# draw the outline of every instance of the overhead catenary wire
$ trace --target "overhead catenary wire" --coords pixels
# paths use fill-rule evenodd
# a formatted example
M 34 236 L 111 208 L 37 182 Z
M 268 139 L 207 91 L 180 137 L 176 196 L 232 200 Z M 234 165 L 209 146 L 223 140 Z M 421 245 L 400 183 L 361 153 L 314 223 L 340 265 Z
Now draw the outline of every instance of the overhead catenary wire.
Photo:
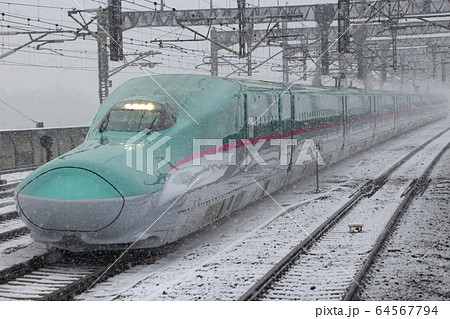
M 66 7 L 62 7 L 46 5 L 38 4 L 23 3 L 4 1 L 0 1 L 0 4 L 11 5 L 15 6 L 34 7 L 40 8 L 55 9 L 70 10 L 73 8 Z
M 156 30 L 162 33 L 162 35 L 158 36 L 155 38 L 151 40 L 139 40 L 134 38 L 128 37 L 123 38 L 127 39 L 131 42 L 128 44 L 134 45 L 133 41 L 139 41 L 145 45 L 142 46 L 147 46 L 152 45 L 151 42 L 157 40 L 166 35 L 176 33 L 180 28 L 175 29 L 177 30 L 172 30 L 168 32 L 164 31 Z M 48 24 L 53 26 L 62 26 L 70 28 L 72 28 L 74 31 L 77 30 L 75 27 L 56 23 L 40 19 L 40 21 L 39 22 Z M 37 19 L 19 15 L 12 15 L 10 14 L 9 16 L 27 20 L 29 24 L 30 22 L 31 21 L 37 21 Z M 181 36 L 186 39 L 190 39 L 189 35 L 184 35 L 178 34 L 178 38 Z M 23 24 L 19 22 L 15 21 L 9 21 L 12 23 L 27 26 L 27 24 Z M 195 51 L 195 50 L 188 48 L 183 48 L 184 50 L 189 51 Z M 28 30 L 21 28 L 17 30 L 20 30 L 25 32 Z M 204 50 L 198 50 L 196 51 L 206 53 L 206 51 Z M 30 25 L 30 27 L 33 26 L 31 27 L 39 28 L 38 26 Z M 160 49 L 168 49 L 164 47 Z M 52 30 L 50 29 L 44 29 L 47 30 Z
M 131 46 L 148 48 L 148 45 L 144 44 L 144 41 L 136 39 L 129 38 L 129 42 L 124 42 L 127 43 Z M 183 55 L 189 54 L 195 57 L 197 52 L 199 52 L 205 54 L 209 53 L 209 51 L 207 50 L 199 50 L 187 48 L 183 49 L 188 52 L 183 52 Z M 167 45 L 161 48 L 159 49 L 161 50 L 172 51 L 176 51 L 178 50 L 174 48 L 169 45 Z M 79 52 L 77 51 L 79 50 L 66 50 L 65 51 Z M 52 50 L 63 51 L 65 49 L 54 49 Z M 35 52 L 37 54 L 41 54 L 40 50 Z M 94 54 L 96 53 L 95 51 L 91 51 L 93 55 Z M 138 52 L 137 48 L 133 51 Z M 34 47 L 30 46 L 28 47 L 32 48 Z M 135 42 L 140 42 L 140 45 L 139 43 Z M 254 57 L 257 58 L 257 56 Z
M 2 102 L 2 103 L 10 108 L 19 114 L 32 122 L 36 124 L 37 122 L 38 124 L 38 122 L 32 119 L 21 111 L 16 108 L 8 103 L 1 99 L 0 98 L 0 102 Z
M 125 43 L 129 44 L 131 46 L 138 46 L 148 48 L 150 44 L 146 40 L 142 40 L 134 38 L 125 37 Z M 210 52 L 207 50 L 199 50 L 188 48 L 180 48 L 184 51 L 188 51 L 187 52 L 183 52 L 183 54 L 190 54 L 194 56 L 196 52 L 199 52 L 204 54 L 208 54 Z M 162 47 L 158 49 L 162 50 L 173 51 L 177 52 L 175 51 L 179 50 L 171 45 L 165 45 Z M 165 34 L 177 32 L 173 30 L 169 32 L 164 32 L 162 36 Z M 94 41 L 96 40 L 89 38 L 88 38 L 86 38 Z M 137 48 L 134 52 L 138 52 Z M 72 51 L 76 52 L 76 49 Z M 38 54 L 41 52 L 35 52 Z M 154 46 L 157 47 L 157 45 Z M 191 52 L 193 53 L 188 53 Z
M 64 27 L 75 31 L 78 29 L 74 26 L 71 26 L 59 23 L 52 21 L 45 19 L 22 15 L 2 12 L 2 17 L 9 16 L 7 17 L 14 18 L 20 20 L 24 20 L 28 21 L 28 26 L 30 22 L 51 25 L 57 27 Z M 13 23 L 15 22 L 9 21 L 9 23 Z
M 187 44 L 170 44 L 171 42 L 164 42 L 161 47 L 158 42 L 151 41 L 163 40 L 164 37 L 170 34 L 174 35 L 173 42 L 181 39 L 192 40 L 192 36 L 181 33 L 179 27 L 174 30 L 169 27 L 165 30 L 153 28 L 150 32 L 156 36 L 149 36 L 148 32 L 144 32 L 140 35 L 134 30 L 129 30 L 125 32 L 123 38 L 124 42 L 130 49 L 130 51 L 138 53 L 141 47 L 147 50 L 151 48 L 156 48 L 165 53 L 160 57 L 154 57 L 155 61 L 168 61 L 187 64 L 187 62 L 197 63 L 196 66 L 205 65 L 199 58 L 199 53 L 204 57 L 212 53 L 205 45 L 196 48 L 195 45 Z M 74 31 L 78 30 L 78 25 L 62 21 L 55 20 L 48 16 L 44 16 L 42 11 L 37 18 L 32 15 L 26 15 L 14 13 L 7 13 L 9 20 L 0 25 L 1 28 L 5 28 L 4 24 L 7 23 L 21 31 L 34 30 L 49 30 L 57 26 L 64 26 Z M 152 8 L 153 1 L 136 0 L 123 0 L 121 5 L 134 6 L 153 11 L 159 9 L 160 1 Z M 32 52 L 28 49 L 25 53 L 39 55 L 50 55 L 54 54 L 69 59 L 78 58 L 69 54 L 62 56 L 57 52 L 63 52 L 55 44 L 44 50 L 36 50 L 36 52 Z M 260 63 L 267 57 L 260 53 L 265 49 L 259 49 L 252 54 L 253 63 Z M 48 12 L 57 10 L 60 11 L 67 9 L 62 6 L 46 6 L 41 4 L 33 6 L 43 8 L 48 7 Z M 90 0 L 102 6 L 108 6 L 108 0 Z M 277 57 L 275 62 L 267 65 L 271 66 L 281 66 Z M 71 35 L 58 35 L 57 37 L 63 39 L 69 39 Z M 95 38 L 86 37 L 86 40 L 96 42 Z M 236 29 L 224 24 L 220 26 L 225 28 Z M 200 0 L 205 4 L 210 4 L 209 0 Z M 0 1 L 0 4 L 11 4 L 6 1 Z M 164 8 L 172 9 L 176 8 L 164 5 Z M 233 60 L 232 62 L 239 65 L 240 61 Z M 94 60 L 94 57 L 89 57 L 88 60 Z M 32 50 L 37 47 L 28 46 Z M 213 3 L 213 8 L 218 6 Z M 172 39 L 166 39 L 166 41 L 170 41 Z M 85 58 L 80 55 L 80 59 Z M 51 28 L 45 28 L 46 25 Z M 172 57 L 167 56 L 169 53 Z M 262 60 L 258 62 L 258 58 Z M 230 57 L 234 59 L 238 58 Z

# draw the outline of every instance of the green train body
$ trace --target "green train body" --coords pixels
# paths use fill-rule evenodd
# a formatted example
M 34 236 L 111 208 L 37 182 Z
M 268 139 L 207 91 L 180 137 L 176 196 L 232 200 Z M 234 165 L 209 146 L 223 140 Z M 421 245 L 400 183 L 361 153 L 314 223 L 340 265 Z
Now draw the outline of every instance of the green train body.
M 83 144 L 36 170 L 17 187 L 15 197 L 19 213 L 36 241 L 72 250 L 97 249 L 116 247 L 151 247 L 174 241 L 289 183 L 300 179 L 310 173 L 315 164 L 313 158 L 299 160 L 305 153 L 305 141 L 320 140 L 324 143 L 320 155 L 326 164 L 334 163 L 356 152 L 418 126 L 444 117 L 447 113 L 447 101 L 443 95 L 406 94 L 391 92 L 366 92 L 356 89 L 307 87 L 296 85 L 289 87 L 271 83 L 225 79 L 216 77 L 193 75 L 158 75 L 130 80 L 114 91 L 100 107 Z

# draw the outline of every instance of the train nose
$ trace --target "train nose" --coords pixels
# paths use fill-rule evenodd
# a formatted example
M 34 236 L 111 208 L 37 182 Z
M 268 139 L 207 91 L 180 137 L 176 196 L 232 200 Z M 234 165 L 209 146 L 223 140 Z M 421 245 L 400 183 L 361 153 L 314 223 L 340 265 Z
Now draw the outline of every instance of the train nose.
M 108 181 L 99 175 L 88 170 L 79 168 L 58 168 L 49 171 L 37 177 L 18 191 L 17 202 L 23 216 L 30 222 L 40 228 L 47 230 L 76 231 L 86 231 L 91 232 L 100 230 L 113 223 L 122 211 L 124 204 L 124 197 Z

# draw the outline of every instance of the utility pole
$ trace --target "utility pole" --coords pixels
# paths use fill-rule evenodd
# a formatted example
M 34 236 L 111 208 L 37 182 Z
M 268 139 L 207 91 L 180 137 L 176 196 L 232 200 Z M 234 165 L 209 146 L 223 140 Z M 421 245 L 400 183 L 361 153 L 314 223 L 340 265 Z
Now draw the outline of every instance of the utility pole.
M 251 23 L 249 24 L 247 24 L 245 35 L 244 40 L 245 38 L 246 45 L 248 49 L 248 52 L 245 53 L 247 57 L 247 72 L 248 76 L 251 76 L 252 74 L 252 54 L 251 50 L 252 46 L 252 42 L 253 24 Z
M 301 42 L 302 56 L 302 73 L 303 75 L 302 80 L 304 80 L 306 81 L 308 76 L 307 73 L 307 66 L 308 50 L 308 43 L 307 39 L 303 38 L 302 38 Z
M 197 41 L 201 38 L 211 43 L 211 57 L 209 61 L 212 75 L 218 75 L 223 62 L 235 68 L 231 74 L 239 72 L 251 75 L 257 67 L 271 60 L 274 56 L 268 58 L 253 68 L 251 55 L 257 47 L 277 46 L 283 48 L 282 54 L 283 82 L 289 82 L 289 68 L 299 47 L 304 56 L 298 60 L 306 78 L 307 59 L 318 66 L 317 74 L 329 75 L 333 60 L 339 60 L 339 72 L 342 73 L 349 68 L 353 70 L 356 64 L 358 78 L 362 78 L 370 72 L 370 67 L 378 65 L 381 72 L 381 82 L 386 81 L 389 72 L 397 69 L 399 60 L 405 55 L 404 63 L 410 64 L 407 59 L 425 45 L 431 45 L 428 38 L 414 35 L 434 34 L 433 41 L 444 46 L 448 43 L 448 17 L 450 13 L 450 3 L 446 0 L 422 0 L 416 5 L 411 5 L 412 0 L 384 0 L 372 6 L 371 2 L 363 1 L 338 0 L 336 4 L 317 5 L 247 6 L 246 0 L 236 0 L 237 8 L 217 8 L 213 6 L 213 0 L 207 1 L 209 9 L 165 10 L 164 0 L 152 2 L 156 5 L 162 4 L 157 10 L 120 12 L 121 0 L 108 0 L 108 15 L 106 21 L 103 16 L 98 22 L 114 39 L 104 38 L 100 27 L 98 40 L 99 56 L 99 81 L 100 101 L 104 100 L 108 93 L 108 60 L 119 61 L 123 58 L 121 33 L 134 28 L 173 28 L 181 26 L 195 34 L 193 41 Z M 445 68 L 440 72 L 441 57 L 429 50 L 428 55 L 428 68 L 436 78 L 438 72 L 445 75 Z M 320 58 L 316 62 L 307 52 L 316 42 L 319 46 L 317 54 Z M 289 27 L 290 22 L 317 22 L 315 26 Z M 238 63 L 234 63 L 228 58 L 219 54 L 219 50 L 226 50 L 232 54 L 232 58 L 240 59 Z M 213 26 L 236 25 L 236 31 L 218 30 Z M 207 26 L 210 34 L 204 35 L 191 27 Z M 371 63 L 366 63 L 369 45 L 373 53 Z M 174 39 L 169 37 L 166 42 L 187 41 L 184 39 Z M 267 30 L 256 26 L 261 24 L 268 25 Z M 348 32 L 353 20 L 357 25 Z M 329 50 L 330 45 L 336 40 L 337 45 Z M 391 52 L 384 52 L 385 43 Z M 405 47 L 413 48 L 406 55 Z M 239 66 L 243 61 L 248 67 Z M 237 45 L 239 49 L 232 49 L 232 45 Z M 378 52 L 373 52 L 373 47 L 378 48 Z M 301 47 L 296 46 L 300 40 Z M 350 41 L 352 35 L 354 41 Z
M 121 6 L 121 0 L 108 0 L 108 10 L 107 8 L 108 16 L 108 26 L 110 41 L 110 61 L 116 61 L 123 60 L 123 50 L 122 29 Z
M 218 76 L 218 55 L 219 47 L 217 44 L 217 31 L 215 27 L 212 27 L 211 32 L 211 39 L 213 40 L 211 43 L 211 75 L 214 76 Z
M 397 70 L 398 64 L 397 45 L 397 30 L 396 26 L 391 26 L 392 42 L 392 53 L 393 59 L 392 68 L 393 70 Z
M 338 0 L 338 49 L 339 53 L 348 53 L 348 48 L 350 40 L 350 30 L 349 32 L 350 24 L 350 0 Z
M 320 40 L 321 70 L 321 75 L 328 75 L 329 73 L 330 58 L 329 49 L 329 40 L 330 26 L 334 18 L 334 6 L 327 4 L 315 6 L 315 19 L 319 27 L 320 36 Z
M 245 0 L 237 0 L 238 11 L 239 27 L 239 56 L 240 58 L 245 57 L 246 53 L 246 31 L 245 29 L 246 25 L 245 8 L 246 4 Z
M 354 36 L 356 47 L 356 57 L 358 69 L 357 75 L 358 79 L 362 80 L 364 79 L 367 72 L 365 62 L 366 64 L 365 50 L 367 35 L 367 30 L 365 26 L 361 26 L 357 33 Z
M 105 100 L 108 95 L 109 78 L 108 74 L 109 70 L 108 54 L 107 37 L 105 30 L 108 30 L 107 25 L 107 17 L 105 12 L 98 17 L 97 24 L 97 35 L 98 57 L 98 67 L 99 89 L 99 99 L 101 104 Z
M 349 52 L 350 38 L 350 0 L 338 0 L 338 46 L 339 58 L 338 62 L 339 66 L 339 74 L 346 74 L 346 59 L 345 54 Z
M 282 50 L 283 50 L 282 54 L 282 58 L 283 78 L 283 84 L 285 84 L 289 83 L 289 59 L 288 61 L 289 55 L 288 51 L 287 30 L 287 23 L 286 21 L 282 21 Z
M 432 52 L 432 78 L 435 79 L 436 79 L 437 75 L 437 49 L 436 45 L 433 44 L 431 47 Z
M 385 57 L 381 62 L 381 82 L 380 87 L 383 87 L 384 83 L 386 83 L 387 79 L 387 68 L 388 66 L 387 61 L 387 57 L 389 50 L 389 46 L 390 46 L 388 42 L 384 42 L 386 43 L 381 43 L 379 46 L 379 51 L 380 51 L 382 56 Z

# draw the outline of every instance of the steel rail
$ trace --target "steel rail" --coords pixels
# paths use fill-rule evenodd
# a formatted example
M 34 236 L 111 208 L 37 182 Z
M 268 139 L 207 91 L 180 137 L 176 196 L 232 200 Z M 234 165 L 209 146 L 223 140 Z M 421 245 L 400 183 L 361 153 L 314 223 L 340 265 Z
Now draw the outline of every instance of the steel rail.
M 274 283 L 289 269 L 291 265 L 326 233 L 334 225 L 351 211 L 351 209 L 365 197 L 370 197 L 386 183 L 389 176 L 413 156 L 423 149 L 432 142 L 450 130 L 449 127 L 420 145 L 403 157 L 377 178 L 368 182 L 364 185 L 355 193 L 351 195 L 350 199 L 331 216 L 303 240 L 300 244 L 295 247 L 279 262 L 273 267 L 246 292 L 238 299 L 241 301 L 254 300 L 258 300 L 264 293 Z
M 63 301 L 70 300 L 75 296 L 83 292 L 97 284 L 102 282 L 108 278 L 122 272 L 139 263 L 140 258 L 144 258 L 149 256 L 149 251 L 142 250 L 131 253 L 117 261 L 109 263 L 103 262 L 99 265 L 94 263 L 90 260 L 79 265 L 73 263 L 76 258 L 85 258 L 86 256 L 82 254 L 67 253 L 58 250 L 54 250 L 45 254 L 31 258 L 30 260 L 17 264 L 0 271 L 0 285 L 5 285 L 16 280 L 21 280 L 32 284 L 34 277 L 39 276 L 32 273 L 46 272 L 50 281 L 52 276 L 59 277 L 55 282 L 48 282 L 44 288 L 50 292 L 32 292 L 23 291 L 24 287 L 19 285 L 16 292 L 0 286 L 0 297 L 23 300 L 25 299 Z M 72 280 L 74 269 L 85 273 L 80 279 Z M 62 276 L 68 276 L 64 281 L 71 281 L 60 288 L 56 287 Z M 115 258 L 113 254 L 105 254 L 106 259 Z M 35 281 L 42 287 L 42 280 L 36 279 Z M 4 294 L 12 293 L 14 296 L 8 297 Z M 84 267 L 91 268 L 86 271 Z M 50 272 L 56 268 L 55 272 Z
M 20 182 L 15 182 L 11 183 L 0 185 L 0 193 L 3 192 L 8 191 L 16 187 Z
M 6 283 L 24 275 L 37 269 L 41 267 L 47 263 L 54 256 L 54 252 L 50 252 L 34 257 L 28 260 L 14 265 L 4 269 L 0 271 L 0 285 Z
M 11 197 L 15 196 L 14 195 L 14 190 L 7 190 L 5 191 L 0 191 L 0 199 Z
M 4 232 L 0 233 L 0 243 L 17 237 L 25 235 L 30 233 L 30 231 L 26 226 L 22 226 L 22 227 L 17 228 Z
M 428 177 L 434 167 L 443 155 L 450 147 L 450 141 L 432 161 L 428 166 L 424 173 L 417 179 L 413 180 L 408 188 L 403 194 L 404 198 L 390 219 L 382 234 L 379 237 L 375 245 L 352 282 L 342 300 L 347 301 L 355 300 L 361 286 L 361 284 L 387 239 L 394 229 L 399 219 L 408 208 L 415 197 L 420 194 L 425 190 L 429 183 Z
M 10 211 L 12 212 L 1 213 L 0 216 L 0 222 L 8 220 L 15 219 L 19 218 L 19 215 L 17 211 Z
M 42 165 L 44 164 L 32 164 L 34 165 L 20 166 L 11 168 L 1 169 L 0 170 L 1 174 L 8 174 L 22 172 L 35 170 L 36 169 Z

